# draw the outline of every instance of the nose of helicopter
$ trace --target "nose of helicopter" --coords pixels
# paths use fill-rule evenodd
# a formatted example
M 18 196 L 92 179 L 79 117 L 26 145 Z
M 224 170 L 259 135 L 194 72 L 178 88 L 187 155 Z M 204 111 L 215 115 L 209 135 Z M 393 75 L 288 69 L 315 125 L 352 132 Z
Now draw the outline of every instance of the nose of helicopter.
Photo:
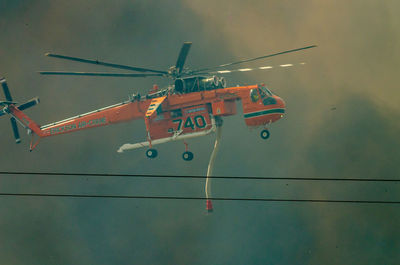
M 284 100 L 278 96 L 275 95 L 275 99 L 277 103 L 276 102 L 276 106 L 280 111 L 281 113 L 280 118 L 282 118 L 285 112 L 286 104 Z
M 284 100 L 278 96 L 275 96 L 275 98 L 277 102 L 277 104 L 279 107 L 284 109 L 286 106 L 286 104 Z
M 286 104 L 284 100 L 278 96 L 271 93 L 270 97 L 266 97 L 262 100 L 256 102 L 248 107 L 249 105 L 243 104 L 245 121 L 247 126 L 255 126 L 253 127 L 261 126 L 265 126 L 281 119 L 284 115 L 286 111 Z

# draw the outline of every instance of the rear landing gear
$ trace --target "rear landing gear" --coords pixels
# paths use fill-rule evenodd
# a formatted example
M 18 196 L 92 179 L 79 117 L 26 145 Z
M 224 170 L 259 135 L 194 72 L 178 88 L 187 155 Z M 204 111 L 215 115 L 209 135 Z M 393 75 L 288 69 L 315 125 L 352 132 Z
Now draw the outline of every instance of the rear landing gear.
M 148 149 L 146 152 L 146 156 L 149 158 L 153 158 L 157 157 L 158 153 L 156 149 Z
M 265 140 L 269 138 L 270 136 L 270 132 L 268 130 L 264 129 L 265 130 L 262 130 L 260 134 L 261 138 Z
M 187 161 L 191 161 L 192 160 L 194 156 L 192 152 L 188 151 L 185 151 L 182 155 L 183 160 Z

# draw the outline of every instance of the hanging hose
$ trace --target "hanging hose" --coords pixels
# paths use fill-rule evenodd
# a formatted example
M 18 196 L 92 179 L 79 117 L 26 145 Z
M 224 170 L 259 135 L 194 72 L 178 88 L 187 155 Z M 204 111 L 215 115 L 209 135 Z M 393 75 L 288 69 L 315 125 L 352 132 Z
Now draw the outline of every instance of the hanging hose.
M 216 131 L 216 138 L 213 151 L 211 155 L 210 160 L 208 166 L 206 181 L 205 188 L 205 192 L 207 200 L 206 203 L 206 208 L 208 212 L 212 212 L 213 208 L 211 200 L 208 199 L 211 195 L 211 180 L 209 177 L 213 174 L 214 162 L 219 148 L 219 144 L 221 136 L 221 132 L 222 126 L 218 126 L 217 124 Z

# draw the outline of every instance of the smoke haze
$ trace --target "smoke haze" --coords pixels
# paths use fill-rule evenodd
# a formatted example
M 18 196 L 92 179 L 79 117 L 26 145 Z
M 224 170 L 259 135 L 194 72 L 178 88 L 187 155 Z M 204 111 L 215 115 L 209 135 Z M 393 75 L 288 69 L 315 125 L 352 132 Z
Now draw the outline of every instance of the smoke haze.
M 48 58 L 43 54 L 49 52 L 163 70 L 174 64 L 183 41 L 194 42 L 185 65 L 195 69 L 315 44 L 318 48 L 259 61 L 242 67 L 274 66 L 293 63 L 291 67 L 224 75 L 229 85 L 265 83 L 287 103 L 287 116 L 270 127 L 271 137 L 267 142 L 260 139 L 258 130 L 250 130 L 245 126 L 242 113 L 224 120 L 223 134 L 214 174 L 228 176 L 322 177 L 343 178 L 400 178 L 399 106 L 400 22 L 398 1 L 355 0 L 351 1 L 315 0 L 293 1 L 186 0 L 148 1 L 59 1 L 21 1 L 1 0 L 0 5 L 0 75 L 6 78 L 15 102 L 22 102 L 38 95 L 42 103 L 25 112 L 41 125 L 126 100 L 131 93 L 146 93 L 154 83 L 165 86 L 169 81 L 155 78 L 46 77 L 36 74 L 41 70 L 106 71 L 110 69 Z M 205 215 L 205 201 L 171 201 L 0 197 L 0 264 L 398 264 L 400 259 L 400 208 L 396 205 L 214 202 L 215 212 L 211 215 Z M 22 143 L 15 146 L 8 118 L 0 117 L 0 171 L 7 171 L 205 175 L 215 135 L 191 140 L 189 144 L 196 158 L 189 164 L 181 160 L 184 144 L 177 142 L 158 146 L 159 158 L 149 161 L 141 149 L 122 154 L 115 152 L 121 144 L 145 140 L 145 126 L 141 120 L 42 140 L 35 152 L 28 152 L 29 139 L 20 127 Z M 1 175 L 1 192 L 29 192 L 185 196 L 204 196 L 204 180 L 131 179 L 114 177 L 44 177 Z M 381 183 L 213 180 L 213 197 L 240 197 L 359 200 L 400 200 L 398 183 Z

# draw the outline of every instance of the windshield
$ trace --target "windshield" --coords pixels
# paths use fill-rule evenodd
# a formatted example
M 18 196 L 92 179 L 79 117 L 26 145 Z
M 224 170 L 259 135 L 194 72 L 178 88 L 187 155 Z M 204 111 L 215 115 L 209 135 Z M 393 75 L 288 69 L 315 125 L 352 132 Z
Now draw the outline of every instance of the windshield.
M 260 93 L 262 97 L 271 96 L 273 95 L 271 91 L 267 88 L 263 86 L 261 86 L 260 88 L 259 86 Z

